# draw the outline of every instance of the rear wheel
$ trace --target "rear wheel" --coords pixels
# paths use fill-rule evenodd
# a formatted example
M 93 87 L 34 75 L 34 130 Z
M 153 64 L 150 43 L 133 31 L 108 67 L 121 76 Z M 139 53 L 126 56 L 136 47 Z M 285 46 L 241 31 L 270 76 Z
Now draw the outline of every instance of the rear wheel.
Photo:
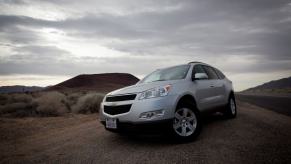
M 224 114 L 229 118 L 235 118 L 237 114 L 237 109 L 235 100 L 234 96 L 230 96 L 229 101 L 228 99 L 228 103 L 225 110 Z
M 175 111 L 175 115 L 173 120 L 172 129 L 174 135 L 176 139 L 177 139 L 180 141 L 189 141 L 195 139 L 199 134 L 201 130 L 201 123 L 199 113 L 198 111 L 194 109 L 194 107 L 188 104 L 187 104 L 180 107 Z

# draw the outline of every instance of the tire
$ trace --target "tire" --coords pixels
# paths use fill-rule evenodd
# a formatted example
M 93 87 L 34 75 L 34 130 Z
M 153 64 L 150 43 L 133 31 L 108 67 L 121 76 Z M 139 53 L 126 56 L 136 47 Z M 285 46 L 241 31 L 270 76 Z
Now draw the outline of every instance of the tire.
M 237 108 L 235 98 L 232 94 L 229 98 L 228 103 L 226 106 L 225 111 L 224 113 L 227 118 L 235 118 L 237 114 Z
M 200 134 L 202 126 L 199 112 L 193 104 L 185 102 L 176 109 L 174 118 L 172 123 L 171 132 L 175 139 L 179 142 L 185 142 L 192 141 Z

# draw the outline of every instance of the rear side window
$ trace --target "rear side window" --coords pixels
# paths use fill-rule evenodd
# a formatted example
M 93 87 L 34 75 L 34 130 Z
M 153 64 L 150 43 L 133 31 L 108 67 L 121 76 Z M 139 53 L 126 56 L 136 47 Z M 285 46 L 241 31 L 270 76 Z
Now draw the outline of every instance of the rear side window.
M 208 66 L 203 66 L 203 67 L 205 70 L 207 74 L 209 79 L 219 79 L 219 78 L 214 69 Z
M 220 70 L 216 69 L 215 70 L 220 79 L 224 79 L 225 77 L 225 76 Z

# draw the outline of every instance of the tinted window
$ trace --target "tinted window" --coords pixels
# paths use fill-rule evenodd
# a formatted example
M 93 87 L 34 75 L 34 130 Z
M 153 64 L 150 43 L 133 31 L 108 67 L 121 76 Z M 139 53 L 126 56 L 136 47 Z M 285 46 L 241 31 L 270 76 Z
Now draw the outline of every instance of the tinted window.
M 150 74 L 143 79 L 140 83 L 147 83 L 157 81 L 161 81 L 174 80 L 183 79 L 185 78 L 190 67 L 190 65 L 180 65 L 182 66 L 177 66 L 164 69 L 158 70 Z
M 205 70 L 207 74 L 209 79 L 219 79 L 214 69 L 208 66 L 203 66 L 203 67 Z
M 194 67 L 193 74 L 198 73 L 206 73 L 202 66 L 200 65 L 195 65 Z
M 222 72 L 217 69 L 215 69 L 216 72 L 220 79 L 224 79 L 225 77 L 225 76 Z
M 197 73 L 203 73 L 207 74 L 202 65 L 195 65 L 192 72 L 192 78 L 196 76 L 194 75 Z

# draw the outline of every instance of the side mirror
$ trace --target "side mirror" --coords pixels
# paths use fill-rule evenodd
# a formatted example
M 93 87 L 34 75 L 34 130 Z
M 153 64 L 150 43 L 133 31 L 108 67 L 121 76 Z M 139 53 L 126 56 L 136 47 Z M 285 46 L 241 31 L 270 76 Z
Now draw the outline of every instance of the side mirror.
M 192 80 L 197 80 L 208 79 L 208 75 L 205 73 L 195 73 L 194 77 L 192 77 Z

